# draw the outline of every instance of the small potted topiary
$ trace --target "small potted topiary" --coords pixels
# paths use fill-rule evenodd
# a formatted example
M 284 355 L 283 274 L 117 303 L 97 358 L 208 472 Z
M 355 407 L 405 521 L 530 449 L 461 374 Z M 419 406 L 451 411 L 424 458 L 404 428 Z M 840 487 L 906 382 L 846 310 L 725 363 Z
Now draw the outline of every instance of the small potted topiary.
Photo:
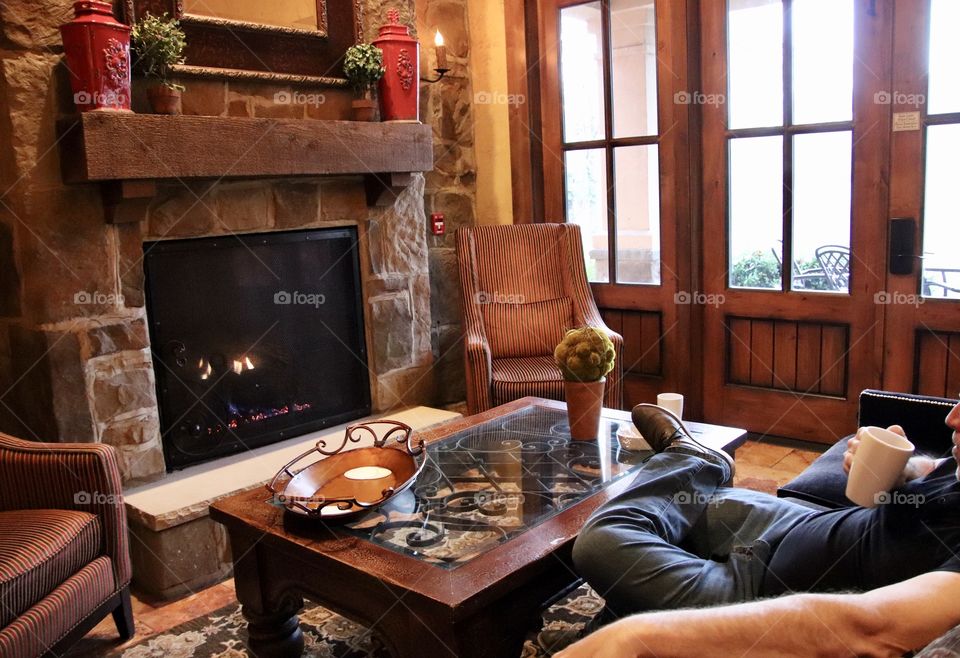
M 183 53 L 186 45 L 186 37 L 178 22 L 165 14 L 161 17 L 148 14 L 133 26 L 131 34 L 131 48 L 133 56 L 133 70 L 145 78 L 156 82 L 147 88 L 147 95 L 154 113 L 176 115 L 181 113 L 182 92 L 185 88 L 170 79 L 170 68 L 185 61 Z
M 613 369 L 616 355 L 613 343 L 603 330 L 593 327 L 584 327 L 568 331 L 554 353 L 555 361 L 563 376 L 571 438 L 577 440 L 592 440 L 597 438 L 605 384 L 607 374 Z
M 357 121 L 374 121 L 376 103 L 372 98 L 372 90 L 383 76 L 385 72 L 382 51 L 374 45 L 368 44 L 358 44 L 349 48 L 345 55 L 343 68 L 345 76 L 349 81 L 357 94 L 357 98 L 353 102 L 353 119 Z

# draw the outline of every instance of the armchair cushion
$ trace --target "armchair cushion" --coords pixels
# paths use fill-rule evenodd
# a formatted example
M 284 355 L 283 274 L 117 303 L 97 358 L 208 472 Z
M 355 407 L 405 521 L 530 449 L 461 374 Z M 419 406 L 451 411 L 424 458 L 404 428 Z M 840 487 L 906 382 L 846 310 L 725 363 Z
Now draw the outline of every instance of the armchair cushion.
M 110 558 L 101 556 L 85 566 L 7 626 L 0 629 L 0 657 L 18 657 L 46 655 L 52 647 L 95 610 L 102 605 L 115 593 L 113 567 Z
M 529 303 L 514 304 L 506 303 L 489 303 L 483 306 L 482 314 L 487 338 L 494 358 L 531 357 L 539 357 L 552 354 L 556 346 L 562 339 L 567 329 L 572 328 L 572 305 L 569 297 Z
M 60 510 L 27 510 L 23 511 L 0 512 L 0 607 L 0 627 L 4 627 L 38 602 L 93 560 L 102 552 L 102 532 L 97 516 L 83 512 Z
M 564 400 L 563 380 L 552 356 L 541 356 L 538 357 L 494 359 L 492 366 L 493 392 L 493 405 L 499 405 L 529 395 L 558 400 Z

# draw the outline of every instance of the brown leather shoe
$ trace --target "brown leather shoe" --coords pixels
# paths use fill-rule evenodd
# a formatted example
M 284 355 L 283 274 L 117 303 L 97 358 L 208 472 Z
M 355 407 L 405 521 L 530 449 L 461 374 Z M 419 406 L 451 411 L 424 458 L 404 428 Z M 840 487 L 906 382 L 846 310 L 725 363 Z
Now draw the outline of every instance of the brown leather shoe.
M 724 451 L 710 448 L 697 441 L 687 429 L 679 418 L 671 412 L 657 405 L 646 403 L 636 405 L 632 412 L 632 419 L 636 428 L 655 452 L 673 452 L 700 457 L 723 468 L 726 474 L 725 483 L 731 484 L 735 471 L 734 459 Z

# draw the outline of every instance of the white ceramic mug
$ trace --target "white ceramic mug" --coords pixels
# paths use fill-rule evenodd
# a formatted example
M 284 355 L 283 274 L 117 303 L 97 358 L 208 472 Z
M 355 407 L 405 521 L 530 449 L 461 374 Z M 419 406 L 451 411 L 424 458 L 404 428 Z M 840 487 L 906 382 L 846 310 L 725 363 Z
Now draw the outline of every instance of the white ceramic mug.
M 682 419 L 684 398 L 683 395 L 675 393 L 662 393 L 657 396 L 657 405 L 675 414 L 678 418 Z
M 846 497 L 858 505 L 869 508 L 877 506 L 883 499 L 883 495 L 893 489 L 902 475 L 907 462 L 914 453 L 914 445 L 905 438 L 884 428 L 869 426 L 858 429 L 857 436 L 861 442 L 854 456 L 846 488 Z

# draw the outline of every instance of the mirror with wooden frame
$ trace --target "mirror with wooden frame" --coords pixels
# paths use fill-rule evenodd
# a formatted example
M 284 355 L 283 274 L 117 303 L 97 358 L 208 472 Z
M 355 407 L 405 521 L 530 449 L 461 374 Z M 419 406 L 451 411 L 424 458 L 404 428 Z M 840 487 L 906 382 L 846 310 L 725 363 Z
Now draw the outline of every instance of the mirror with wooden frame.
M 347 48 L 363 41 L 363 0 L 288 0 L 266 3 L 261 0 L 122 0 L 123 17 L 130 24 L 147 14 L 172 16 L 179 20 L 187 37 L 186 64 L 175 68 L 176 73 L 188 76 L 221 77 L 282 82 L 344 85 L 340 63 Z

